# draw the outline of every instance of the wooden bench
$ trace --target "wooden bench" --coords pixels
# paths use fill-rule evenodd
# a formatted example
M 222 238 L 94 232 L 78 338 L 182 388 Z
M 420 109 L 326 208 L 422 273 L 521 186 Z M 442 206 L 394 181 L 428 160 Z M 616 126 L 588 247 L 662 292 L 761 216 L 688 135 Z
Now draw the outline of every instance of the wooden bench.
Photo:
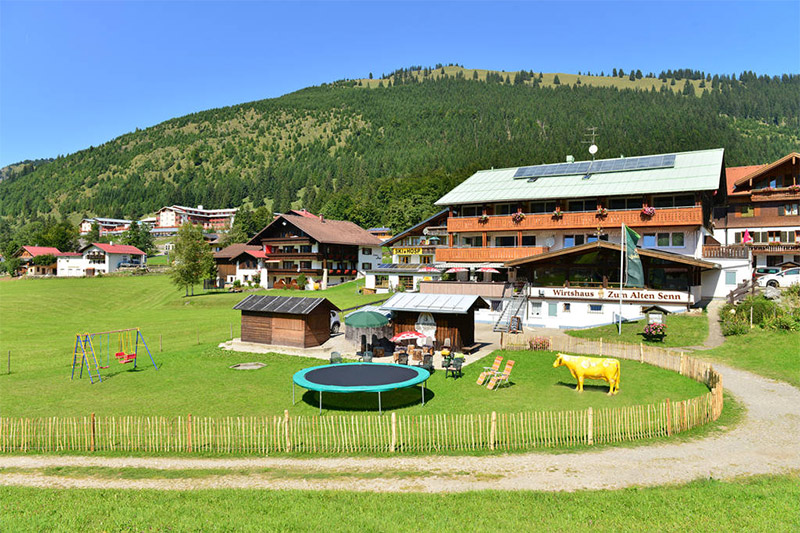
M 461 349 L 462 352 L 466 354 L 471 354 L 478 350 L 480 348 L 480 344 L 476 344 L 478 343 L 468 346 L 463 346 Z

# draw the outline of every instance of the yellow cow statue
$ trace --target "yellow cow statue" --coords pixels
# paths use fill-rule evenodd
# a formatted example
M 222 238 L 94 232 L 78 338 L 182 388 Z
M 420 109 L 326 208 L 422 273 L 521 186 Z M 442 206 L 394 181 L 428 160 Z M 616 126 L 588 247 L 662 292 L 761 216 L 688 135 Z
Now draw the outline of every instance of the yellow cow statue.
M 614 395 L 618 393 L 620 381 L 620 364 L 617 359 L 607 358 L 598 358 L 579 356 L 573 356 L 559 353 L 557 358 L 553 364 L 554 369 L 560 366 L 566 366 L 577 380 L 577 391 L 582 392 L 585 378 L 605 380 L 609 385 L 609 395 Z

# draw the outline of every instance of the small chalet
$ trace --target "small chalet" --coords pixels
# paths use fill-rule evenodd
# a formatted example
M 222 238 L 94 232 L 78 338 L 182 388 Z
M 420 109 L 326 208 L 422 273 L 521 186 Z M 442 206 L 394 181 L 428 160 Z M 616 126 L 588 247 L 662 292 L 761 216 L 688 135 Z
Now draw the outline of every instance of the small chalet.
M 57 269 L 56 258 L 62 253 L 59 249 L 54 247 L 34 246 L 23 246 L 12 256 L 21 260 L 21 264 L 18 272 L 20 275 L 43 276 L 51 276 L 56 275 Z M 34 264 L 40 261 L 33 261 L 38 257 L 46 257 L 51 255 L 54 261 L 50 264 Z
M 318 346 L 326 342 L 330 337 L 331 314 L 340 309 L 325 298 L 314 298 L 250 295 L 233 307 L 241 312 L 241 341 L 306 348 Z
M 352 280 L 370 270 L 381 260 L 381 241 L 356 224 L 348 221 L 328 220 L 303 210 L 279 215 L 247 243 L 264 251 L 270 259 L 279 261 L 261 272 L 261 285 L 268 288 L 280 288 L 297 284 L 298 277 L 302 274 L 306 280 L 305 287 L 311 289 L 319 287 L 323 288 Z
M 449 338 L 452 349 L 459 350 L 475 345 L 475 310 L 480 309 L 488 309 L 489 305 L 483 298 L 477 295 L 432 294 L 410 293 L 397 293 L 381 306 L 381 310 L 393 311 L 393 321 L 394 335 L 407 331 L 418 331 L 432 340 L 436 349 L 440 349 Z
M 93 243 L 81 249 L 82 261 L 78 270 L 82 274 L 69 274 L 74 275 L 93 276 L 100 273 L 108 274 L 127 267 L 146 267 L 146 254 L 135 246 L 100 243 Z M 70 259 L 71 264 L 75 260 Z

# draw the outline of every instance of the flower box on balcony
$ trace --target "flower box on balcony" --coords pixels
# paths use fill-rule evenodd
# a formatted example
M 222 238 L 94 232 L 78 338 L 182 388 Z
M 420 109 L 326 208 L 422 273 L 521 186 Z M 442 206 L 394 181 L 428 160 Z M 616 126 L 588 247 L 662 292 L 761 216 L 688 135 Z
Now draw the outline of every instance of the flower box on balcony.
M 559 210 L 557 210 L 552 213 L 552 218 L 558 220 L 562 218 L 563 217 L 563 213 Z
M 482 224 L 484 224 L 488 222 L 489 220 L 489 216 L 485 214 L 483 214 L 478 218 L 478 222 Z
M 525 220 L 525 216 L 522 212 L 517 212 L 512 215 L 512 220 L 513 222 L 518 224 Z
M 654 207 L 650 206 L 642 207 L 641 214 L 643 217 L 650 218 L 654 216 L 656 211 Z
M 606 208 L 602 207 L 597 210 L 596 215 L 598 217 L 605 217 L 608 215 L 608 211 Z

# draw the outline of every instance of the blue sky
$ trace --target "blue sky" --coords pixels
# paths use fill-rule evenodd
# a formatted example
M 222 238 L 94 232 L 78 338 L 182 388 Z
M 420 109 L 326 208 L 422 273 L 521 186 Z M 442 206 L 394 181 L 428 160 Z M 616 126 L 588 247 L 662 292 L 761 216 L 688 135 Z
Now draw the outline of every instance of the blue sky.
M 671 68 L 691 68 L 714 73 L 738 73 L 745 69 L 768 74 L 800 72 L 800 2 L 507 2 L 306 3 L 252 2 L 19 2 L 0 0 L 0 166 L 22 160 L 66 154 L 102 143 L 124 133 L 199 110 L 267 98 L 336 79 L 364 77 L 406 66 L 455 62 L 467 67 L 506 70 L 530 69 L 547 72 L 610 71 L 613 67 L 657 72 Z

